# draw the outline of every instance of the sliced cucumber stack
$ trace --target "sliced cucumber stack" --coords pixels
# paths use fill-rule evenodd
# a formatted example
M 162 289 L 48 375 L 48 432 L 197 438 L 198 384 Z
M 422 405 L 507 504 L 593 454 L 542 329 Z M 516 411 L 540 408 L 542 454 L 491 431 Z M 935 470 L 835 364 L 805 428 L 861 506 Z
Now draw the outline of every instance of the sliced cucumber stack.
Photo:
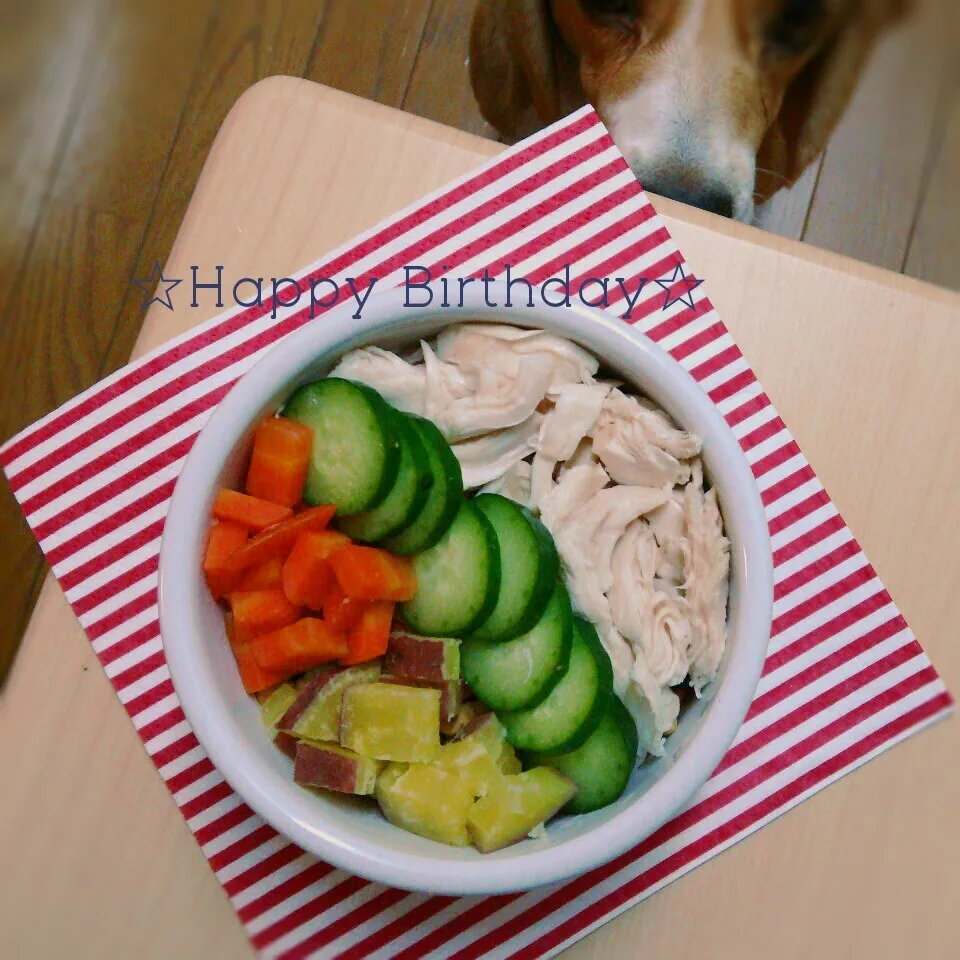
M 420 514 L 427 500 L 434 482 L 430 459 L 419 429 L 408 416 L 391 410 L 400 445 L 400 462 L 395 482 L 381 504 L 372 510 L 340 518 L 337 524 L 340 530 L 355 540 L 369 543 L 406 530 Z
M 482 494 L 473 499 L 473 503 L 489 520 L 497 536 L 501 561 L 501 583 L 496 605 L 491 614 L 472 634 L 473 639 L 491 642 L 501 642 L 518 637 L 534 627 L 544 612 L 558 579 L 559 557 L 551 535 L 542 523 L 513 501 L 497 494 Z
M 413 630 L 425 636 L 455 637 L 464 635 L 486 619 L 496 604 L 500 586 L 500 557 L 497 539 L 492 526 L 483 513 L 468 500 L 461 499 L 458 513 L 452 525 L 435 545 L 413 557 L 413 565 L 418 584 L 416 597 L 400 606 L 400 615 Z
M 541 617 L 531 630 L 515 639 L 503 643 L 469 639 L 462 642 L 460 649 L 462 677 L 479 699 L 494 711 L 512 711 L 531 708 L 542 702 L 567 671 L 574 632 L 574 622 L 568 592 L 558 576 L 554 582 L 553 593 Z M 506 569 L 502 552 L 502 571 Z
M 440 431 L 431 421 L 417 417 L 403 415 L 418 433 L 425 448 L 432 477 L 432 482 L 426 499 L 418 513 L 404 529 L 386 537 L 381 545 L 391 552 L 405 555 L 425 550 L 436 544 L 447 531 L 456 517 L 463 498 L 462 475 L 460 465 L 449 444 Z
M 564 753 L 580 747 L 600 724 L 612 695 L 613 679 L 610 661 L 597 636 L 595 628 L 585 620 L 575 616 L 573 641 L 567 671 L 541 703 L 529 709 L 499 712 L 498 717 L 505 728 L 509 742 L 518 749 L 540 753 Z
M 396 415 L 376 391 L 351 381 L 330 377 L 299 388 L 289 399 L 283 411 L 284 416 L 308 426 L 313 432 L 313 446 L 303 497 L 309 504 L 333 504 L 341 516 L 371 510 L 382 502 L 396 481 L 400 458 L 400 445 L 394 419 Z
M 523 759 L 531 765 L 553 767 L 577 784 L 578 792 L 565 808 L 568 813 L 587 813 L 608 805 L 618 799 L 626 787 L 637 760 L 638 736 L 635 721 L 616 695 L 610 697 L 607 709 L 598 727 L 580 747 L 567 753 L 540 754 L 528 754 Z

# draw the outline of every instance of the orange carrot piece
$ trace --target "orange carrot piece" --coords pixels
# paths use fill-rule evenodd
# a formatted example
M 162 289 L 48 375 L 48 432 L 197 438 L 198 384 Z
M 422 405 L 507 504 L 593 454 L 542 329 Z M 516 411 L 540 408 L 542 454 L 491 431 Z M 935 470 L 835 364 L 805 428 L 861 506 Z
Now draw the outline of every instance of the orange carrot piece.
M 383 656 L 386 652 L 394 613 L 395 603 L 391 601 L 376 600 L 367 603 L 364 607 L 359 621 L 346 636 L 350 654 L 340 660 L 341 665 L 354 665 Z
M 251 643 L 233 645 L 233 651 L 238 667 L 242 683 L 247 693 L 254 694 L 287 680 L 291 674 L 285 671 L 263 669 L 256 660 Z
M 335 579 L 329 560 L 330 556 L 342 547 L 351 544 L 348 537 L 336 531 L 324 530 L 315 532 L 304 532 L 299 535 L 283 566 L 282 581 L 283 588 L 290 602 L 301 606 L 305 606 L 317 611 L 321 610 L 328 592 Z
M 327 527 L 335 512 L 334 506 L 317 506 L 303 511 L 264 530 L 231 555 L 228 566 L 239 573 L 277 557 L 284 558 L 288 555 L 300 533 L 321 530 Z
M 213 515 L 220 520 L 238 523 L 253 531 L 260 531 L 293 515 L 291 508 L 283 506 L 233 490 L 224 489 L 219 492 L 213 507 Z
M 236 587 L 238 578 L 236 573 L 226 562 L 247 543 L 248 531 L 244 526 L 229 522 L 217 522 L 211 528 L 204 559 L 203 568 L 208 585 L 214 597 L 220 599 Z
M 282 579 L 283 559 L 279 557 L 274 557 L 255 567 L 249 569 L 243 574 L 237 586 L 237 591 L 264 590 L 282 590 Z
M 418 588 L 411 561 L 407 558 L 395 556 L 376 548 L 350 544 L 337 552 L 329 559 L 340 584 L 346 594 L 359 599 L 403 601 L 412 599 Z
M 322 620 L 309 617 L 258 638 L 249 645 L 259 666 L 265 670 L 286 672 L 290 675 L 331 663 L 348 654 L 349 649 L 346 637 L 334 631 Z
M 333 629 L 343 633 L 347 633 L 358 624 L 365 608 L 370 602 L 347 596 L 334 577 L 323 605 L 323 619 L 330 624 Z
M 301 616 L 301 609 L 290 603 L 282 590 L 257 590 L 232 593 L 229 597 L 233 619 L 234 643 L 241 645 L 249 642 L 259 635 L 272 632 L 295 622 Z
M 246 480 L 246 489 L 249 494 L 283 506 L 292 507 L 301 499 L 312 446 L 312 432 L 308 427 L 282 417 L 268 417 L 261 421 L 256 429 L 250 463 Z

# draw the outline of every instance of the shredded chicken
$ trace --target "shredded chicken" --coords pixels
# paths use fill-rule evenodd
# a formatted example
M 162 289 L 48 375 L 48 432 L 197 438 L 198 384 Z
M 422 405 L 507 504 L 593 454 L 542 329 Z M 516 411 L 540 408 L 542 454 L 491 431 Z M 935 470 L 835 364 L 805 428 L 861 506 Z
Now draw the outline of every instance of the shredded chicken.
M 480 488 L 479 493 L 497 493 L 523 506 L 528 504 L 530 496 L 532 466 L 530 462 L 521 459 L 503 474 Z
M 691 663 L 690 680 L 699 696 L 705 684 L 715 677 L 725 647 L 729 568 L 730 564 L 729 542 L 723 534 L 723 526 L 715 488 L 704 493 L 702 468 L 697 460 L 693 468 L 693 478 L 683 491 L 687 537 L 683 548 L 684 595 L 691 631 L 689 654 Z
M 659 486 L 683 484 L 690 478 L 690 467 L 682 460 L 700 453 L 700 442 L 697 436 L 675 429 L 662 413 L 641 404 L 636 398 L 627 396 L 618 389 L 612 389 L 607 397 L 593 433 L 593 448 L 615 483 Z
M 502 477 L 527 456 L 535 451 L 542 415 L 535 413 L 518 425 L 453 444 L 452 449 L 461 466 L 464 488 L 468 490 L 483 486 Z
M 662 755 L 665 737 L 675 728 L 680 708 L 677 686 L 689 681 L 698 696 L 717 673 L 725 647 L 730 553 L 715 489 L 705 489 L 699 437 L 681 429 L 651 400 L 626 394 L 619 382 L 596 379 L 599 362 L 576 344 L 550 333 L 498 324 L 470 323 L 449 326 L 433 341 L 405 359 L 373 346 L 346 354 L 333 374 L 370 384 L 399 409 L 431 418 L 448 438 L 461 465 L 465 488 L 499 493 L 535 511 L 554 536 L 573 606 L 594 624 L 614 667 L 615 687 L 637 723 L 642 751 Z

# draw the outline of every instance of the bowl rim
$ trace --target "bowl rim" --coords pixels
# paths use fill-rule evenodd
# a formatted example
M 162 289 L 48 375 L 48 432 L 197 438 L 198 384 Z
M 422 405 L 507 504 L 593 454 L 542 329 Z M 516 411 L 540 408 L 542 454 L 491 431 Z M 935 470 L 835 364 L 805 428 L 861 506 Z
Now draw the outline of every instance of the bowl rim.
M 686 370 L 644 334 L 612 316 L 587 306 L 516 308 L 490 307 L 483 299 L 492 292 L 500 304 L 505 287 L 499 280 L 483 292 L 467 289 L 461 305 L 408 307 L 403 287 L 372 293 L 357 320 L 355 303 L 345 303 L 278 342 L 237 381 L 201 430 L 178 477 L 166 518 L 159 557 L 158 604 L 162 642 L 173 685 L 187 720 L 219 773 L 257 814 L 296 844 L 340 868 L 381 883 L 412 890 L 457 895 L 498 893 L 528 889 L 588 871 L 621 855 L 683 809 L 716 768 L 737 735 L 756 690 L 767 651 L 773 605 L 773 567 L 768 525 L 757 485 L 738 440 L 712 401 Z M 298 373 L 325 356 L 337 358 L 360 343 L 402 338 L 403 329 L 415 323 L 433 325 L 475 321 L 541 328 L 574 340 L 602 341 L 612 349 L 584 346 L 604 363 L 621 348 L 628 352 L 629 364 L 670 385 L 663 388 L 709 424 L 714 457 L 712 478 L 719 491 L 728 534 L 732 516 L 736 516 L 737 536 L 731 547 L 743 552 L 744 572 L 739 615 L 741 629 L 709 708 L 711 715 L 656 783 L 633 803 L 604 822 L 555 846 L 504 859 L 443 859 L 402 851 L 359 837 L 344 838 L 339 828 L 324 832 L 284 808 L 247 769 L 244 750 L 222 732 L 230 720 L 214 697 L 205 696 L 206 682 L 191 653 L 191 644 L 202 640 L 183 627 L 202 592 L 202 578 L 193 573 L 197 533 L 195 491 L 214 486 L 231 452 L 259 414 Z

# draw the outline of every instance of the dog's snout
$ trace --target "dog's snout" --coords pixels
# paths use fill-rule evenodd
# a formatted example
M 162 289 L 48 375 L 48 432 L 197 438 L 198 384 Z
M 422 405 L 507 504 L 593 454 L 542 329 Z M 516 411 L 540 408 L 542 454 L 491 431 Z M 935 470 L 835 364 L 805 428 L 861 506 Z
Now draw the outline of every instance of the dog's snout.
M 654 179 L 643 182 L 644 187 L 654 193 L 731 219 L 735 211 L 735 200 L 733 194 L 723 186 L 716 184 L 708 184 L 693 187 L 666 179 Z

